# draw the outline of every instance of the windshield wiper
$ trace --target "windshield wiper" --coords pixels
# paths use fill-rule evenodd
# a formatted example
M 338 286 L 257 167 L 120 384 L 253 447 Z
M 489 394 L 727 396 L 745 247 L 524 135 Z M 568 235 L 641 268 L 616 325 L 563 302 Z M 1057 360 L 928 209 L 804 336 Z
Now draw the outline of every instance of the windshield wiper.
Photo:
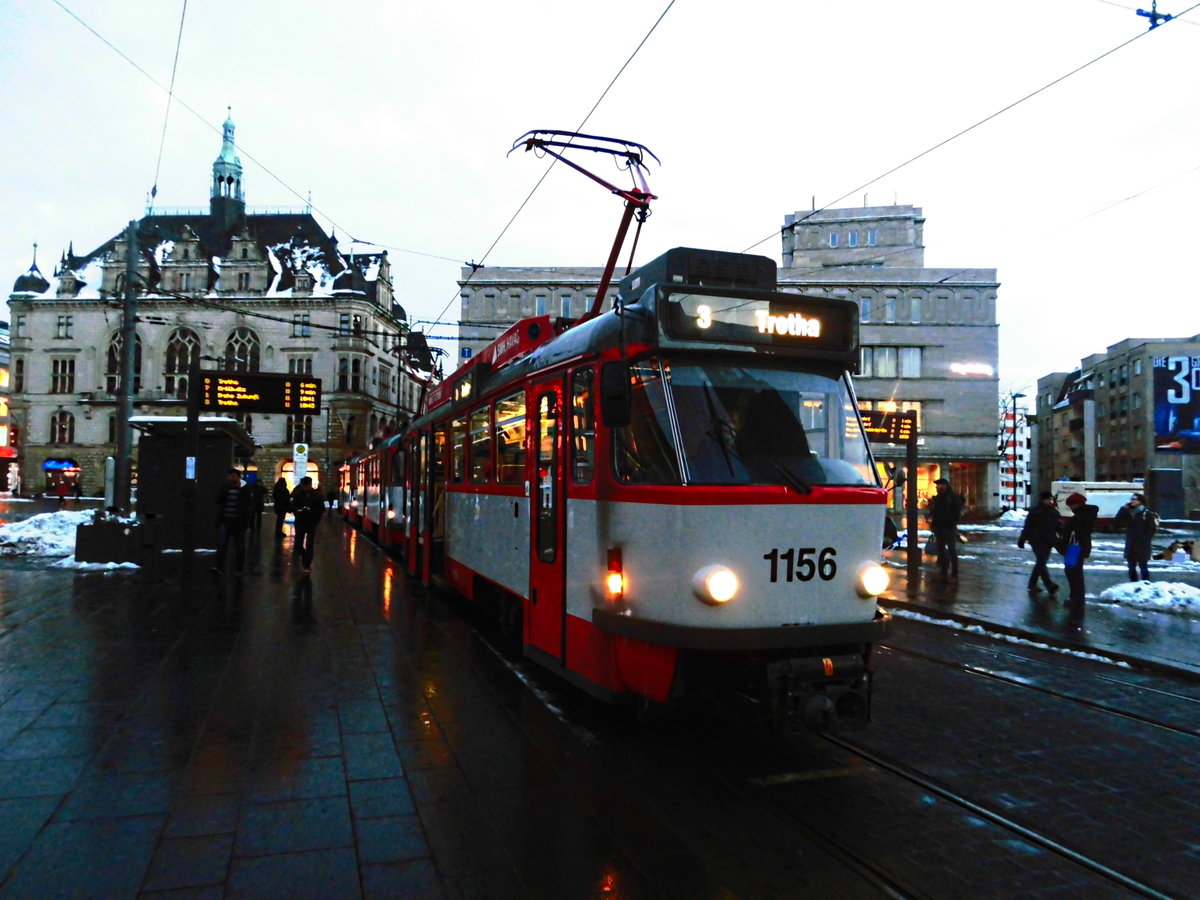
M 799 476 L 788 467 L 781 463 L 777 459 L 771 458 L 767 460 L 770 466 L 785 482 L 789 486 L 800 493 L 807 494 L 812 493 L 813 489 L 813 485 Z
M 709 384 L 704 383 L 704 394 L 713 430 L 708 434 L 717 442 L 731 476 L 736 474 L 732 464 L 731 451 L 736 457 L 737 453 L 736 448 L 727 446 L 726 439 L 728 433 L 731 429 L 729 423 L 719 420 Z

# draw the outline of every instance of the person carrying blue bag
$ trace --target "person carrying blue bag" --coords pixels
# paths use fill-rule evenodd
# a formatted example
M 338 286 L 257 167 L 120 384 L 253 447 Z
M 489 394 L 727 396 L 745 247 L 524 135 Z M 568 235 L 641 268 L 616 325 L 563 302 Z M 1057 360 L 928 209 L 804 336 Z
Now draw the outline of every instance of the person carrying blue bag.
M 1064 501 L 1073 515 L 1064 519 L 1062 543 L 1059 548 L 1063 554 L 1065 575 L 1069 586 L 1069 595 L 1065 602 L 1071 606 L 1082 610 L 1085 598 L 1084 562 L 1090 555 L 1092 547 L 1092 535 L 1099 510 L 1097 506 L 1088 504 L 1086 495 L 1074 492 Z

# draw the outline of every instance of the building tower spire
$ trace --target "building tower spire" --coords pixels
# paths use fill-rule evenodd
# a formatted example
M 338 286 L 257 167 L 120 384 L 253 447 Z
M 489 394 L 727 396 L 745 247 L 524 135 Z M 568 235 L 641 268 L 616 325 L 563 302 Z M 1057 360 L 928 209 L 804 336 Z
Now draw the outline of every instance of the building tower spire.
M 243 167 L 237 154 L 234 136 L 235 126 L 231 116 L 231 109 L 227 108 L 227 118 L 223 124 L 223 133 L 221 150 L 212 167 L 213 174 L 210 210 L 213 217 L 225 233 L 231 231 L 244 219 L 245 207 L 242 183 Z

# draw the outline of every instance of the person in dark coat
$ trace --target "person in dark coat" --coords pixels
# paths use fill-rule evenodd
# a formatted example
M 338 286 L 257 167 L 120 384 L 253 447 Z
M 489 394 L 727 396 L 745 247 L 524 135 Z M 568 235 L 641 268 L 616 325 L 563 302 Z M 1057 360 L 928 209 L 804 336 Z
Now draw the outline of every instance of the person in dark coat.
M 284 534 L 284 524 L 287 514 L 291 508 L 290 500 L 291 495 L 285 478 L 280 477 L 275 484 L 273 490 L 273 503 L 276 520 L 276 538 L 282 538 Z
M 232 467 L 227 474 L 227 481 L 218 492 L 215 499 L 218 512 L 218 539 L 216 572 L 224 572 L 228 548 L 232 542 L 235 550 L 235 571 L 240 572 L 243 568 L 245 556 L 245 533 L 251 505 L 251 496 L 249 488 L 241 483 L 240 471 Z
M 249 522 L 251 531 L 258 533 L 261 528 L 261 517 L 265 507 L 265 499 L 268 492 L 266 486 L 257 477 L 250 487 L 252 501 Z
M 292 493 L 291 504 L 294 514 L 294 523 L 295 527 L 293 553 L 300 558 L 303 571 L 310 571 L 312 562 L 316 529 L 325 508 L 323 497 L 313 486 L 312 478 L 306 475 Z
M 937 564 L 944 580 L 956 581 L 958 577 L 958 535 L 957 528 L 962 514 L 962 501 L 951 489 L 948 479 L 941 478 L 934 481 L 936 493 L 929 501 L 930 521 L 931 529 L 938 542 Z
M 1149 581 L 1148 562 L 1153 553 L 1152 542 L 1158 526 L 1158 517 L 1146 507 L 1144 494 L 1134 493 L 1131 498 L 1118 512 L 1113 521 L 1114 528 L 1125 528 L 1125 545 L 1124 556 L 1127 562 L 1130 581 L 1137 581 L 1139 577 L 1144 581 Z
M 1085 494 L 1073 493 L 1064 501 L 1073 514 L 1063 521 L 1064 569 L 1070 592 L 1066 602 L 1077 609 L 1082 609 L 1085 597 L 1084 564 L 1092 549 L 1092 535 L 1099 510 L 1097 506 L 1088 504 Z M 1077 559 L 1072 560 L 1071 544 L 1077 544 L 1080 549 Z
M 1028 541 L 1035 555 L 1035 563 L 1029 578 L 1028 590 L 1032 593 L 1039 592 L 1039 579 L 1043 582 L 1046 588 L 1053 596 L 1059 589 L 1048 572 L 1047 563 L 1051 553 L 1059 539 L 1061 518 L 1058 512 L 1054 496 L 1051 492 L 1045 491 L 1040 494 L 1039 503 L 1029 510 L 1017 543 L 1018 547 L 1023 549 Z

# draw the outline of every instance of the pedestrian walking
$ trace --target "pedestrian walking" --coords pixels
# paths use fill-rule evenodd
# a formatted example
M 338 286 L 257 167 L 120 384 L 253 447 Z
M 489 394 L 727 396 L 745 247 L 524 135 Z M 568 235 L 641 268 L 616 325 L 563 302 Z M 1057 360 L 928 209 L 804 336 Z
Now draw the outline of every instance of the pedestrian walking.
M 69 489 L 67 483 L 64 481 L 59 481 L 55 488 L 55 492 L 57 496 L 59 508 L 64 507 Z
M 273 490 L 273 504 L 276 521 L 276 538 L 281 539 L 284 534 L 284 523 L 287 515 L 291 508 L 290 500 L 291 496 L 285 478 L 280 477 L 275 484 Z
M 1153 553 L 1152 542 L 1159 526 L 1159 516 L 1146 507 L 1145 495 L 1136 492 L 1118 512 L 1113 521 L 1114 528 L 1125 528 L 1125 540 L 1124 557 L 1127 563 L 1130 581 L 1140 580 L 1149 582 L 1148 562 Z
M 1060 546 L 1064 555 L 1064 572 L 1070 589 L 1066 603 L 1076 609 L 1083 609 L 1085 595 L 1084 564 L 1092 549 L 1092 535 L 1099 510 L 1097 506 L 1088 503 L 1085 494 L 1073 493 L 1064 501 L 1073 514 L 1064 520 Z
M 302 570 L 306 572 L 311 570 L 316 530 L 317 526 L 324 511 L 324 498 L 313 486 L 312 478 L 305 475 L 293 492 L 291 498 L 295 526 L 293 554 L 300 558 Z
M 1056 506 L 1054 495 L 1048 491 L 1043 491 L 1040 495 L 1038 503 L 1028 511 L 1026 519 L 1017 543 L 1018 547 L 1023 549 L 1028 542 L 1035 555 L 1035 563 L 1029 578 L 1028 589 L 1031 594 L 1040 592 L 1039 578 L 1051 595 L 1055 595 L 1059 588 L 1050 576 L 1047 566 L 1049 556 L 1060 539 L 1061 519 Z
M 930 521 L 931 529 L 938 543 L 937 564 L 944 581 L 958 581 L 958 533 L 957 528 L 962 514 L 962 500 L 951 490 L 949 480 L 941 477 L 934 482 L 936 494 L 929 500 Z
M 244 565 L 245 553 L 245 534 L 251 501 L 250 490 L 241 483 L 241 476 L 238 469 L 232 467 L 227 474 L 227 481 L 217 493 L 216 502 L 218 513 L 218 539 L 217 562 L 214 571 L 225 572 L 229 546 L 233 545 L 235 553 L 235 571 L 240 573 Z

